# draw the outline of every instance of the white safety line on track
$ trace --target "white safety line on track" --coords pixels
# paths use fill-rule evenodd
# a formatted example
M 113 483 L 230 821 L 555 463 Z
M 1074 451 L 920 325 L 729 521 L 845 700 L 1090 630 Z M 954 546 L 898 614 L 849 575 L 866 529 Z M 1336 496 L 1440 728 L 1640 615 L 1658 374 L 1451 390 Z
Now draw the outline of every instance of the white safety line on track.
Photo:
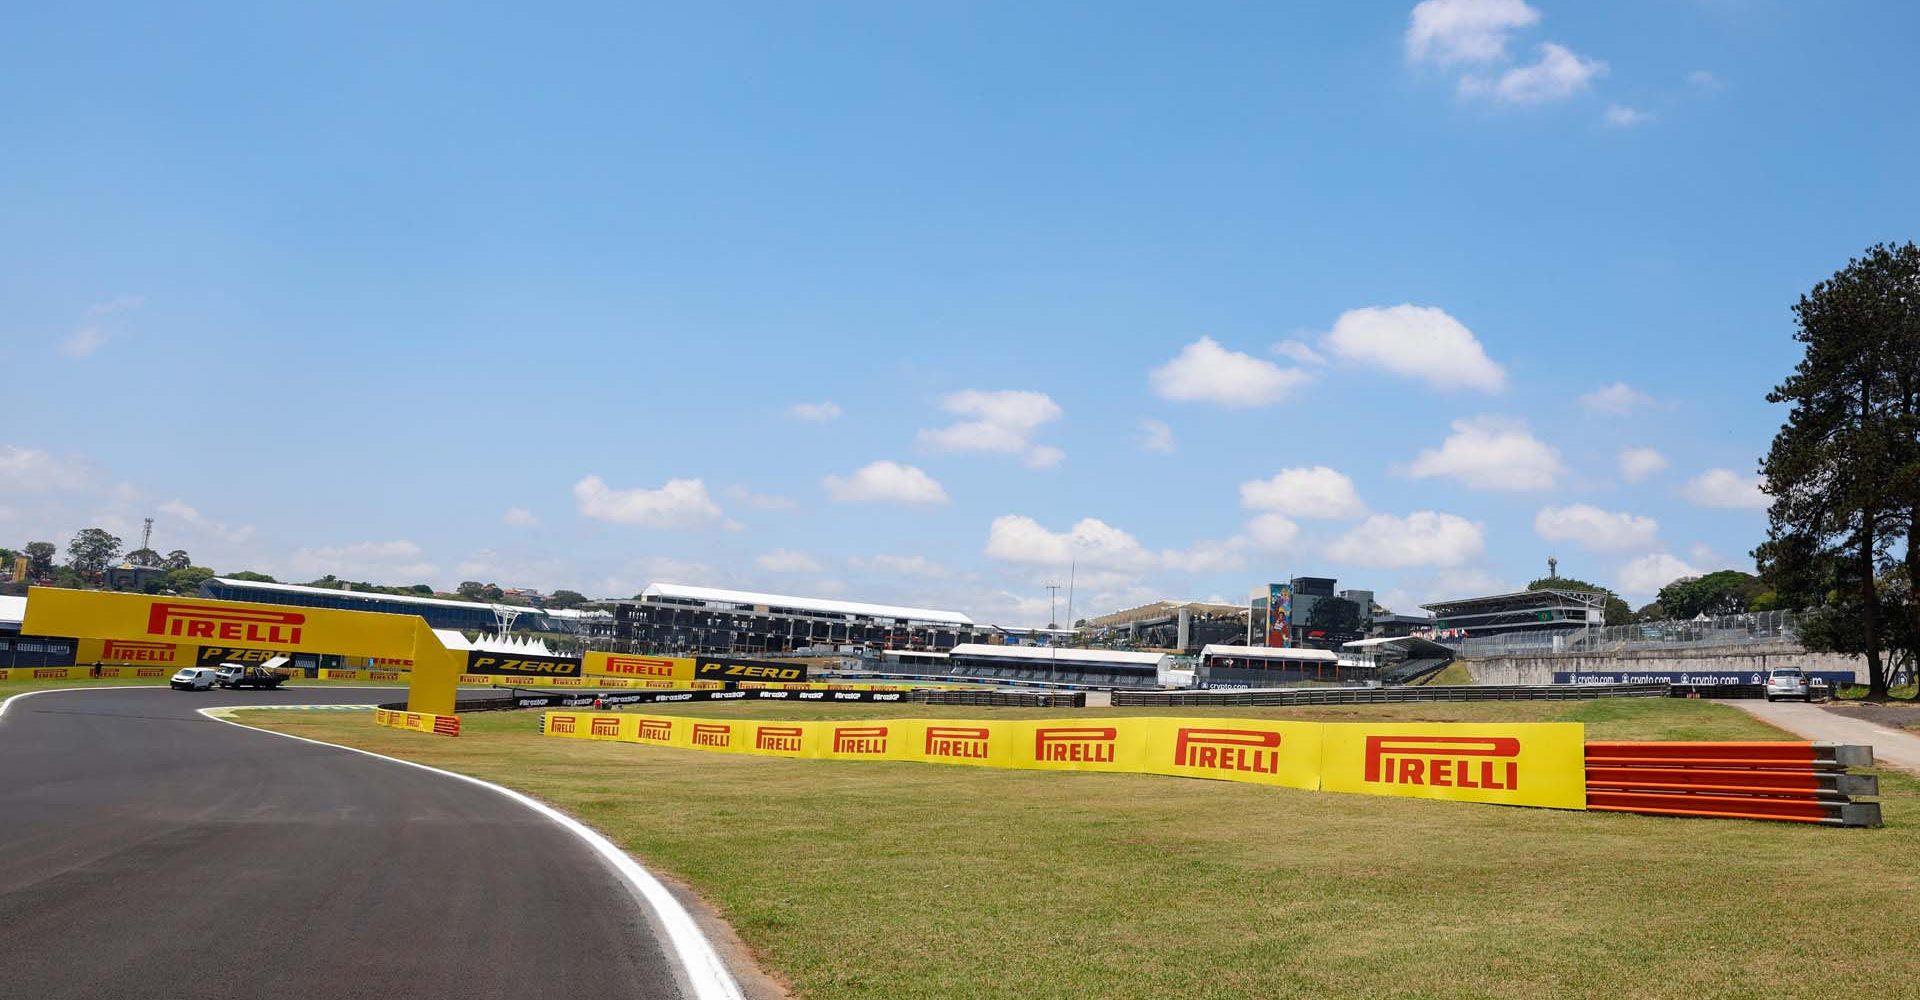
M 36 695 L 77 691 L 112 690 L 155 689 L 158 685 L 113 685 L 115 686 L 92 687 L 59 688 L 41 689 L 18 693 L 8 697 L 0 702 L 0 717 L 4 717 L 8 708 L 14 701 Z
M 237 727 L 360 754 L 466 782 L 494 791 L 532 810 L 575 835 L 612 867 L 653 910 L 682 969 L 684 981 L 695 1000 L 745 1000 L 744 995 L 718 954 L 689 913 L 662 882 L 605 837 L 564 813 L 513 790 L 479 778 L 365 750 L 254 727 L 211 713 L 236 709 L 280 710 L 306 706 L 255 705 L 211 706 L 198 710 L 203 716 Z

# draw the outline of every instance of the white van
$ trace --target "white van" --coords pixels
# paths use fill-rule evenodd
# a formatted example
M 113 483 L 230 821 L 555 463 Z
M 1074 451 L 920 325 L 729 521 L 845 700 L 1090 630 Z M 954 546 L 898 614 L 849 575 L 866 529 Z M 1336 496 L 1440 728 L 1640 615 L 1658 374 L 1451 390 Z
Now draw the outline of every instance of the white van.
M 211 690 L 216 682 L 216 672 L 213 668 L 201 667 L 189 667 L 179 670 L 170 680 L 170 687 L 177 690 Z

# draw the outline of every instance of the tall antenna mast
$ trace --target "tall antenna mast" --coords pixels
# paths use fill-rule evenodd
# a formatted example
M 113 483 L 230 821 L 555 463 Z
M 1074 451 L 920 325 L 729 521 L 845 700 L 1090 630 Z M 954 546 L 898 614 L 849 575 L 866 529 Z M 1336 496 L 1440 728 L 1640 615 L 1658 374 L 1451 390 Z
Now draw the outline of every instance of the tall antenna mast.
M 151 516 L 144 518 L 144 523 L 141 549 L 146 550 L 150 549 L 150 538 L 154 520 Z
M 1057 629 L 1057 595 L 1062 586 L 1054 582 L 1044 585 L 1050 595 L 1050 612 L 1048 629 Z
M 1074 593 L 1074 583 L 1077 570 L 1077 559 L 1070 563 L 1070 576 L 1068 588 L 1067 620 L 1071 629 L 1075 620 L 1073 615 Z

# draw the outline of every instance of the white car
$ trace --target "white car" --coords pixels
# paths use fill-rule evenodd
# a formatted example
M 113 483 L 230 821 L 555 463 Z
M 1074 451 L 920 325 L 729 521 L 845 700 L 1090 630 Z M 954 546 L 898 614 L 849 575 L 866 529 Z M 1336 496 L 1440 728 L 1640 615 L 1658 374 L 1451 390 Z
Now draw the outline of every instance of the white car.
M 1765 696 L 1767 701 L 1771 702 L 1781 698 L 1796 699 L 1804 701 L 1809 700 L 1809 688 L 1807 678 L 1800 668 L 1777 668 L 1769 671 L 1765 684 Z
M 170 687 L 177 690 L 210 690 L 216 685 L 215 669 L 200 667 L 181 668 L 170 680 Z
M 244 667 L 238 664 L 224 663 L 214 671 L 215 683 L 222 687 L 231 687 L 235 681 L 243 675 Z

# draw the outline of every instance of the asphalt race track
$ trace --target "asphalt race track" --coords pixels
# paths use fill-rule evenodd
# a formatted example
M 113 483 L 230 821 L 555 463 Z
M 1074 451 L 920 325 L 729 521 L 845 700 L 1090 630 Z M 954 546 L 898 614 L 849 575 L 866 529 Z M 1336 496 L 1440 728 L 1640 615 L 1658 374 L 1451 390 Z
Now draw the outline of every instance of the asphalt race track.
M 184 692 L 150 688 L 48 693 L 15 700 L 0 721 L 0 996 L 44 998 L 338 998 L 403 996 L 600 998 L 681 996 L 675 963 L 633 890 L 581 841 L 531 810 L 485 788 L 363 755 L 238 728 L 196 714 L 213 705 L 363 703 L 396 697 L 395 689 Z

